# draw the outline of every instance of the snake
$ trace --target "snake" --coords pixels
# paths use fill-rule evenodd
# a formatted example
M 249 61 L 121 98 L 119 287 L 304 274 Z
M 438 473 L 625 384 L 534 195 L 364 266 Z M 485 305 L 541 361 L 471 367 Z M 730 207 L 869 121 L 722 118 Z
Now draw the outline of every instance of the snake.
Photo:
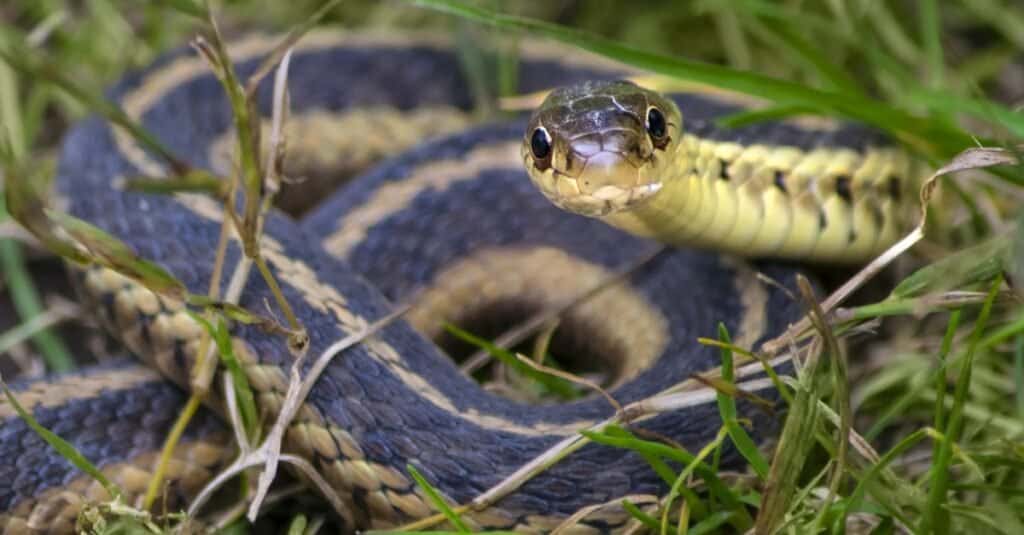
M 720 365 L 719 350 L 697 343 L 725 326 L 739 347 L 755 347 L 800 317 L 802 308 L 792 297 L 798 260 L 857 262 L 893 240 L 912 175 L 910 159 L 874 131 L 855 125 L 781 120 L 722 129 L 716 120 L 747 109 L 743 102 L 709 89 L 662 95 L 625 81 L 636 70 L 603 58 L 544 42 L 522 41 L 516 61 L 516 92 L 527 94 L 557 88 L 535 112 L 480 120 L 462 56 L 444 35 L 317 30 L 303 37 L 290 56 L 285 147 L 286 188 L 263 222 L 259 251 L 308 336 L 307 354 L 315 356 L 408 304 L 409 310 L 331 359 L 284 433 L 283 450 L 310 462 L 337 498 L 331 515 L 340 532 L 391 528 L 438 514 L 430 496 L 408 471 L 411 465 L 449 504 L 469 504 L 543 454 L 617 415 L 616 407 L 592 389 L 573 399 L 526 400 L 479 384 L 457 367 L 458 346 L 447 324 L 487 336 L 548 310 L 562 310 L 549 345 L 579 369 L 601 370 L 606 395 L 623 405 L 651 398 Z M 110 269 L 90 264 L 68 269 L 81 301 L 134 358 L 111 358 L 68 374 L 14 381 L 11 392 L 40 424 L 66 439 L 122 489 L 126 503 L 139 505 L 168 429 L 181 409 L 204 331 L 182 300 L 156 293 Z M 194 294 L 207 293 L 225 214 L 223 202 L 202 193 L 153 194 L 124 187 L 126 177 L 171 177 L 170 165 L 122 129 L 94 116 L 73 127 L 62 143 L 52 204 L 102 229 L 176 277 Z M 668 485 L 637 451 L 588 441 L 487 503 L 462 512 L 468 527 L 539 533 L 614 533 L 638 529 L 622 501 L 664 496 Z M 124 77 L 107 96 L 187 164 L 223 177 L 236 171 L 231 106 L 206 62 L 184 47 Z M 88 504 L 111 499 L 104 487 L 49 448 L 7 404 L 0 405 L 0 525 L 3 533 L 67 533 Z M 184 507 L 236 453 L 222 398 L 215 392 L 188 425 L 168 465 L 161 506 L 170 512 Z M 229 344 L 252 391 L 260 422 L 268 427 L 283 404 L 295 355 L 279 332 L 235 321 Z M 714 439 L 722 424 L 713 395 L 682 409 L 661 411 L 626 426 L 630 431 L 695 452 Z M 228 49 L 241 79 L 254 72 L 279 40 L 252 34 L 230 42 Z M 252 274 L 243 283 L 239 307 L 274 316 L 274 296 L 264 278 Z M 780 416 L 741 400 L 739 407 L 753 437 L 762 442 L 778 431 Z M 264 79 L 255 94 L 259 115 L 271 117 L 273 84 Z M 244 251 L 238 235 L 229 232 L 223 266 L 238 266 Z M 735 448 L 724 447 L 722 469 L 743 464 Z M 223 269 L 219 283 L 227 288 L 232 269 Z M 770 385 L 755 394 L 774 400 Z

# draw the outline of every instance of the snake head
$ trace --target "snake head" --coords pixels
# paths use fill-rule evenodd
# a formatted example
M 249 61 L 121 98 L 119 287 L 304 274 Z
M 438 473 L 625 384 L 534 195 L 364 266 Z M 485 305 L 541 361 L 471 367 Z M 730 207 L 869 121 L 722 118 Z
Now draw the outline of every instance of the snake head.
M 656 92 L 627 81 L 590 81 L 557 89 L 550 93 L 531 118 L 523 139 L 521 154 L 531 179 L 548 199 L 563 209 L 584 215 L 599 217 L 628 208 L 653 196 L 661 189 L 663 170 L 668 166 L 681 137 L 681 114 L 675 103 Z

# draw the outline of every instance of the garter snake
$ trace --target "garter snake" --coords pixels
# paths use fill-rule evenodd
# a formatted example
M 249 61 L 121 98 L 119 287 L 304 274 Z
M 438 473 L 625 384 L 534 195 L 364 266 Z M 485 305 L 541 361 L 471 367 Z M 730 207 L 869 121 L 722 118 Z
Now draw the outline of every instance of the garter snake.
M 856 124 L 838 124 L 832 129 L 798 129 L 783 122 L 733 130 L 715 128 L 713 121 L 732 111 L 699 95 L 680 95 L 676 101 L 625 81 L 583 83 L 553 91 L 532 117 L 523 145 L 523 159 L 533 181 L 554 204 L 576 213 L 596 217 L 628 231 L 678 245 L 710 247 L 745 256 L 768 256 L 832 262 L 864 262 L 890 246 L 909 226 L 905 199 L 914 192 L 915 162 L 904 151 Z
M 260 249 L 310 337 L 308 352 L 314 356 L 416 296 L 411 312 L 331 361 L 286 434 L 285 449 L 312 462 L 345 504 L 336 517 L 344 530 L 391 527 L 436 513 L 405 467 L 412 464 L 452 503 L 468 503 L 557 443 L 615 414 L 612 406 L 598 394 L 567 402 L 530 404 L 489 393 L 463 374 L 438 347 L 445 321 L 485 330 L 560 305 L 608 281 L 618 270 L 657 249 L 656 243 L 554 208 L 527 180 L 520 147 L 538 126 L 518 118 L 472 126 L 471 93 L 455 55 L 443 38 L 326 32 L 307 35 L 294 51 L 289 76 L 291 112 L 287 134 L 290 173 L 309 178 L 284 197 L 323 199 L 299 219 L 272 210 L 266 221 Z M 621 404 L 643 399 L 718 365 L 718 351 L 695 343 L 723 322 L 738 345 L 751 347 L 797 318 L 799 310 L 780 287 L 763 284 L 756 271 L 789 285 L 796 270 L 767 262 L 752 264 L 708 251 L 681 249 L 658 254 L 629 277 L 565 312 L 552 343 L 567 354 L 587 355 L 584 365 L 610 370 L 610 394 Z M 99 368 L 21 384 L 14 388 L 41 421 L 69 439 L 137 501 L 153 466 L 154 452 L 181 399 L 149 369 L 185 388 L 202 332 L 179 302 L 161 297 L 108 270 L 88 267 L 71 270 L 84 302 L 92 304 L 108 330 L 147 366 L 116 360 Z M 109 232 L 171 272 L 194 293 L 206 292 L 224 212 L 217 201 L 199 194 L 151 195 L 122 189 L 123 177 L 167 177 L 168 167 L 119 129 L 93 117 L 76 126 L 63 143 L 56 188 L 63 209 Z M 631 523 L 621 498 L 662 495 L 666 486 L 644 459 L 629 450 L 589 443 L 490 505 L 463 515 L 469 526 L 547 532 L 571 518 L 570 532 L 619 532 Z M 230 106 L 205 62 L 183 49 L 120 81 L 110 94 L 121 107 L 190 164 L 222 174 L 232 172 Z M 0 405 L 0 520 L 5 532 L 68 532 L 84 500 L 108 498 L 104 490 L 30 437 L 7 405 Z M 280 336 L 249 325 L 233 326 L 233 348 L 253 389 L 263 421 L 269 422 L 281 405 L 293 357 Z M 229 433 L 204 412 L 190 428 L 170 470 L 167 505 L 180 508 L 230 456 Z M 519 92 L 620 77 L 629 69 L 561 49 L 527 44 L 519 56 Z M 648 418 L 636 428 L 696 450 L 713 438 L 719 429 L 717 408 L 710 402 Z M 788 138 L 838 140 L 790 125 L 727 139 L 688 133 L 665 147 L 698 146 L 695 153 L 709 159 L 762 141 L 761 158 L 771 159 Z M 242 77 L 253 71 L 277 41 L 251 36 L 229 47 Z M 694 125 L 731 109 L 708 95 L 693 94 L 678 101 Z M 274 299 L 262 279 L 250 276 L 239 304 L 262 311 Z M 320 183 L 395 154 L 331 195 Z M 779 422 L 740 403 L 756 437 L 766 436 Z M 270 116 L 269 82 L 259 91 L 260 113 Z M 546 122 L 544 107 L 538 117 L 558 146 L 561 126 Z M 740 156 L 725 170 L 710 165 L 706 172 L 740 175 Z M 677 111 L 665 106 L 668 132 L 678 135 Z M 240 261 L 237 238 L 228 246 L 226 266 Z M 858 193 L 872 181 L 854 173 L 849 186 Z M 819 205 L 828 217 L 843 213 L 826 202 Z M 779 155 L 783 170 L 799 165 Z M 864 236 L 881 228 L 854 226 Z M 724 464 L 737 460 L 727 448 Z

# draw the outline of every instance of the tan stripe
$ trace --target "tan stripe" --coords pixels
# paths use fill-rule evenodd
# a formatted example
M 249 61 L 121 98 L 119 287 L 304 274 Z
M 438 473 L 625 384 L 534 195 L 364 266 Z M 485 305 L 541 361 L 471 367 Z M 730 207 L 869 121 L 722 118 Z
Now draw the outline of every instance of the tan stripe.
M 523 165 L 520 153 L 520 140 L 511 141 L 480 146 L 458 159 L 436 161 L 418 167 L 412 175 L 405 179 L 385 184 L 375 190 L 373 196 L 360 206 L 345 215 L 334 232 L 324 238 L 321 243 L 325 250 L 336 257 L 343 259 L 347 257 L 353 248 L 362 242 L 370 228 L 408 207 L 410 201 L 426 189 L 437 192 L 444 191 L 455 184 L 477 179 L 482 170 L 490 168 L 515 168 Z
M 144 383 L 163 381 L 162 377 L 155 371 L 140 365 L 130 365 L 122 368 L 113 368 L 102 373 L 95 373 L 87 376 L 75 375 L 64 376 L 52 381 L 40 381 L 33 383 L 25 390 L 14 392 L 17 401 L 27 410 L 60 406 L 75 400 L 92 398 L 105 391 L 120 391 L 133 389 Z M 0 398 L 0 419 L 7 419 L 17 415 L 14 409 L 5 398 Z
M 449 105 L 431 105 L 403 111 L 389 106 L 356 107 L 335 112 L 322 109 L 307 110 L 291 114 L 283 125 L 286 149 L 284 170 L 290 178 L 305 179 L 293 171 L 314 168 L 331 171 L 330 175 L 349 173 L 363 169 L 371 163 L 404 151 L 427 138 L 448 134 L 464 129 L 472 123 L 472 113 Z M 212 170 L 221 176 L 229 176 L 236 168 L 237 136 L 233 128 L 216 137 L 209 145 L 209 158 Z M 265 118 L 262 123 L 261 154 L 269 149 L 270 120 Z M 297 187 L 313 186 L 317 190 L 319 185 L 305 182 Z M 339 181 L 345 177 L 337 176 Z
M 445 35 L 433 33 L 370 31 L 349 32 L 336 29 L 325 29 L 309 32 L 295 47 L 295 53 L 314 52 L 337 47 L 380 47 L 407 48 L 414 46 L 449 50 L 452 41 Z M 202 58 L 192 54 L 186 54 L 174 60 L 146 77 L 135 91 L 128 92 L 122 99 L 121 106 L 128 115 L 137 120 L 156 103 L 163 99 L 171 90 L 194 79 L 212 74 L 210 68 Z M 559 62 L 569 67 L 636 71 L 604 58 L 550 42 L 523 41 L 519 46 L 520 57 L 527 60 L 545 59 Z M 166 177 L 167 171 L 163 162 L 149 156 L 125 130 L 114 127 L 114 136 L 118 150 L 147 177 Z M 251 35 L 228 44 L 229 55 L 237 63 L 265 56 L 280 43 L 281 36 Z
M 284 282 L 302 290 L 307 305 L 322 313 L 330 312 L 339 322 L 342 331 L 348 333 L 362 330 L 368 323 L 365 318 L 352 313 L 342 295 L 323 281 L 304 262 L 286 257 L 280 244 L 267 236 L 262 241 L 262 252 L 275 269 L 275 274 Z M 499 166 L 521 166 L 518 141 L 506 144 L 484 147 L 471 153 L 464 162 L 440 162 L 427 167 L 409 179 L 395 185 L 389 193 L 409 199 L 427 187 L 444 188 L 454 183 L 475 178 L 481 168 Z M 575 432 L 571 427 L 541 425 L 534 427 L 525 427 L 503 419 L 472 411 L 459 413 L 452 402 L 435 389 L 426 379 L 406 369 L 398 351 L 388 343 L 375 338 L 365 342 L 369 352 L 385 363 L 412 388 L 437 405 L 483 427 L 523 433 L 528 435 Z M 129 116 L 139 118 L 172 89 L 211 72 L 204 61 L 193 55 L 186 55 L 172 61 L 146 78 L 137 90 L 124 95 L 122 106 Z M 306 52 L 342 46 L 447 47 L 450 40 L 443 36 L 423 34 L 397 37 L 395 33 L 342 33 L 333 30 L 313 32 L 304 37 L 295 50 Z M 583 53 L 567 53 L 566 47 L 550 44 L 524 44 L 521 56 L 527 59 L 545 58 L 580 67 L 613 68 L 614 63 Z M 145 175 L 153 177 L 167 176 L 166 169 L 162 162 L 148 156 L 126 132 L 114 128 L 115 142 L 121 153 Z M 239 62 L 263 56 L 279 43 L 278 38 L 252 36 L 229 44 L 229 52 L 234 61 Z M 219 224 L 224 218 L 218 202 L 196 195 L 177 195 L 176 200 L 191 211 Z M 379 203 L 370 203 L 371 208 L 359 213 L 369 222 L 378 221 L 403 209 L 405 200 L 381 198 L 388 194 L 378 192 Z M 339 236 L 336 241 L 346 250 L 354 244 Z M 365 232 L 347 226 L 350 239 Z
M 432 385 L 429 379 L 407 368 L 399 350 L 388 342 L 377 337 L 370 337 L 363 344 L 369 354 L 383 364 L 409 388 L 420 394 L 423 398 L 455 416 L 487 429 L 501 430 L 530 436 L 551 434 L 568 435 L 591 423 L 587 421 L 565 424 L 551 424 L 543 422 L 528 426 L 490 414 L 481 413 L 475 410 L 460 410 L 452 400 Z M 270 263 L 278 280 L 301 290 L 305 305 L 320 313 L 330 313 L 338 322 L 343 336 L 363 330 L 371 321 L 354 313 L 347 305 L 347 300 L 334 288 L 319 278 L 316 272 L 301 260 L 288 257 L 284 252 L 284 247 L 272 237 L 264 235 L 261 240 L 261 253 Z M 221 208 L 217 202 L 205 196 L 194 194 L 183 194 L 175 197 L 183 207 L 204 218 L 219 223 L 222 217 Z M 414 182 L 408 186 L 418 191 L 423 189 L 422 183 L 418 188 Z
M 0 516 L 0 533 L 72 533 L 79 513 L 86 507 L 108 502 L 111 498 L 102 485 L 89 475 L 82 474 L 58 487 L 50 488 L 27 500 L 22 501 Z M 217 468 L 225 464 L 234 449 L 225 446 L 228 436 L 209 436 L 199 441 L 182 441 L 174 450 L 173 456 L 167 465 L 164 483 L 172 486 L 166 500 L 157 500 L 155 508 L 168 506 L 174 510 L 185 505 L 178 500 L 179 495 L 191 500 L 213 476 Z M 125 493 L 124 499 L 129 506 L 139 508 L 160 451 L 148 451 L 129 459 L 102 467 L 101 472 Z
M 494 304 L 522 300 L 546 309 L 556 309 L 597 288 L 603 288 L 599 293 L 573 306 L 563 317 L 575 318 L 610 348 L 622 348 L 610 357 L 616 358 L 614 386 L 621 385 L 649 367 L 664 353 L 670 338 L 669 323 L 659 309 L 627 282 L 608 284 L 616 275 L 604 267 L 556 248 L 544 246 L 515 245 L 480 249 L 441 270 L 417 297 L 416 303 L 405 318 L 421 332 L 436 340 L 443 333 L 445 322 L 459 322 L 468 315 Z
M 212 74 L 210 68 L 202 58 L 192 54 L 186 54 L 174 60 L 148 76 L 140 84 L 137 90 L 128 93 L 121 99 L 121 106 L 130 117 L 139 120 L 148 109 L 161 100 L 173 89 L 194 79 Z M 335 30 L 312 32 L 306 35 L 295 48 L 296 52 L 313 52 L 333 47 L 384 46 L 407 47 L 413 45 L 440 48 L 448 41 L 442 36 L 426 34 L 400 37 L 383 33 L 343 33 Z M 114 128 L 115 143 L 121 153 L 138 168 L 143 175 L 151 177 L 162 177 L 168 174 L 163 162 L 148 155 L 129 133 L 119 128 Z M 229 55 L 237 63 L 265 56 L 280 42 L 280 38 L 263 35 L 252 35 L 228 44 Z
M 752 348 L 754 343 L 764 335 L 767 321 L 767 308 L 769 296 L 765 283 L 758 279 L 757 273 L 749 264 L 742 260 L 728 255 L 723 255 L 719 257 L 722 264 L 735 272 L 733 281 L 735 288 L 739 295 L 742 308 L 739 325 L 736 332 L 732 333 L 733 343 L 739 348 Z

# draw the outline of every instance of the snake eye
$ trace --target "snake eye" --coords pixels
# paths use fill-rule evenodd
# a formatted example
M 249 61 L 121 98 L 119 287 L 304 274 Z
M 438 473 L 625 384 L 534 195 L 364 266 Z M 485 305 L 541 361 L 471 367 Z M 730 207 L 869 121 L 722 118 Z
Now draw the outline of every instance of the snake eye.
M 532 134 L 530 142 L 532 154 L 536 160 L 546 160 L 551 154 L 551 137 L 545 128 L 541 127 L 537 127 Z
M 667 133 L 667 127 L 665 118 L 661 111 L 654 107 L 650 107 L 647 112 L 646 129 L 653 139 L 658 140 L 664 138 Z

